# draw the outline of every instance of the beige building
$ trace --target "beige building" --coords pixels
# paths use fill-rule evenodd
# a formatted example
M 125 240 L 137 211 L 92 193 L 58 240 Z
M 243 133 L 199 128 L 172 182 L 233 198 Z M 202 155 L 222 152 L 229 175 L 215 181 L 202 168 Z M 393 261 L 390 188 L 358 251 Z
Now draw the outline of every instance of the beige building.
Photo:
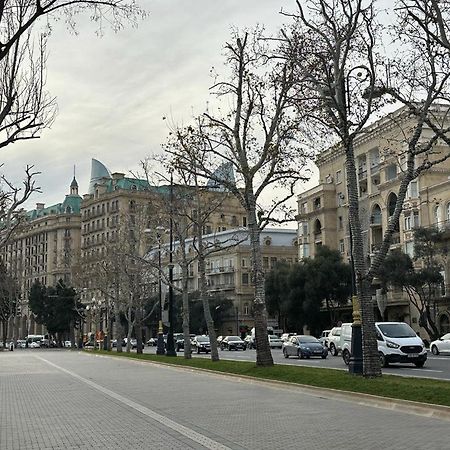
M 358 179 L 360 216 L 363 232 L 365 253 L 369 259 L 377 252 L 390 217 L 394 210 L 403 169 L 405 168 L 406 159 L 402 152 L 405 147 L 404 133 L 410 132 L 412 123 L 405 110 L 400 109 L 376 122 L 367 128 L 367 133 L 359 136 L 355 142 L 355 158 Z M 319 169 L 319 184 L 298 196 L 298 216 L 299 258 L 313 257 L 318 246 L 323 245 L 339 250 L 345 260 L 350 260 L 350 247 L 345 162 L 345 156 L 342 149 L 334 147 L 323 152 L 318 156 L 316 164 Z M 414 248 L 413 235 L 414 228 L 435 226 L 450 229 L 450 159 L 423 173 L 410 184 L 397 230 L 393 237 L 392 248 L 399 248 L 412 257 Z M 401 292 L 389 293 L 386 313 L 388 320 L 403 320 L 412 325 L 415 330 L 419 332 L 419 320 L 418 313 Z M 450 303 L 445 295 L 437 300 L 436 319 L 441 331 L 450 331 Z M 438 142 L 434 148 L 434 157 L 450 150 L 444 143 Z M 447 266 L 445 277 L 448 281 L 449 270 Z M 429 132 L 425 128 L 424 137 Z
M 26 213 L 26 220 L 13 235 L 7 245 L 0 249 L 0 259 L 7 269 L 9 274 L 16 280 L 21 292 L 21 299 L 18 314 L 15 321 L 15 338 L 22 338 L 29 334 L 40 334 L 44 331 L 42 326 L 35 323 L 34 318 L 27 307 L 27 299 L 30 288 L 34 282 L 38 281 L 47 286 L 56 284 L 59 279 L 70 282 L 71 271 L 74 255 L 78 254 L 80 243 L 80 210 L 81 198 L 78 194 L 78 186 L 75 176 L 70 186 L 70 192 L 61 203 L 46 207 L 44 203 L 37 203 L 36 208 Z M 9 336 L 13 335 L 13 329 L 10 325 Z
M 251 281 L 251 248 L 246 228 L 240 228 L 220 232 L 205 236 L 205 242 L 207 247 L 212 244 L 224 247 L 219 251 L 209 254 L 206 259 L 206 273 L 209 293 L 213 296 L 233 301 L 234 311 L 223 318 L 224 322 L 222 328 L 218 330 L 219 334 L 234 334 L 238 335 L 245 330 L 249 330 L 254 326 L 252 310 L 254 295 L 254 287 Z M 298 261 L 297 234 L 296 230 L 271 228 L 263 231 L 260 238 L 263 258 L 263 266 L 266 272 L 270 271 L 279 261 L 293 263 Z M 198 263 L 194 262 L 189 269 L 189 291 L 197 291 L 199 287 Z M 174 271 L 174 280 L 181 285 L 181 268 L 175 264 Z M 268 325 L 278 328 L 278 319 L 274 317 L 268 317 Z M 191 238 L 186 243 L 188 254 L 193 254 Z M 179 244 L 175 243 L 175 253 Z

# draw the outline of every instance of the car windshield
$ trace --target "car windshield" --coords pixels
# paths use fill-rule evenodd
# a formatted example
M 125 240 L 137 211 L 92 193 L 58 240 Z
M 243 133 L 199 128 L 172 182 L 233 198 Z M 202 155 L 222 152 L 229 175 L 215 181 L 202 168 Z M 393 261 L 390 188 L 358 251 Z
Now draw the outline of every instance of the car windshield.
M 280 340 L 280 338 L 276 336 L 272 335 L 269 335 L 269 339 L 272 340 Z
M 310 336 L 299 336 L 298 339 L 300 343 L 317 343 L 319 342 L 316 337 Z
M 241 340 L 240 337 L 236 336 L 228 336 L 228 341 L 239 341 Z
M 209 337 L 199 336 L 195 338 L 197 339 L 196 340 L 199 342 L 209 342 Z
M 388 324 L 379 324 L 378 326 L 380 329 L 384 336 L 392 338 L 401 338 L 416 337 L 416 334 L 410 326 L 404 323 L 392 323 Z

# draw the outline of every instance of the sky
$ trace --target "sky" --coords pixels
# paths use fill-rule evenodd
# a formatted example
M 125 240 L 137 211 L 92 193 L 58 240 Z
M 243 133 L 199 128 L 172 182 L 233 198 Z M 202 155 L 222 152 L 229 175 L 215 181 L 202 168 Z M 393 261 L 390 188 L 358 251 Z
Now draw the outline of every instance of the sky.
M 0 161 L 4 163 L 3 171 L 11 181 L 20 184 L 26 164 L 34 164 L 36 170 L 42 172 L 38 177 L 38 184 L 42 189 L 42 194 L 35 194 L 25 206 L 31 210 L 38 201 L 50 205 L 63 201 L 73 177 L 74 166 L 81 196 L 88 191 L 91 158 L 97 158 L 113 172 L 135 171 L 146 156 L 159 152 L 168 134 L 167 121 L 177 124 L 189 123 L 191 116 L 203 112 L 207 101 L 212 100 L 208 91 L 212 83 L 210 72 L 212 65 L 219 74 L 226 73 L 223 63 L 223 47 L 230 34 L 231 27 L 249 27 L 264 23 L 269 33 L 290 20 L 279 14 L 279 10 L 295 11 L 295 0 L 228 0 L 224 1 L 198 0 L 140 0 L 140 4 L 150 15 L 135 28 L 129 26 L 117 33 L 107 29 L 103 38 L 96 35 L 96 27 L 87 16 L 78 18 L 77 35 L 69 32 L 62 21 L 55 23 L 48 45 L 49 54 L 48 61 L 47 88 L 57 99 L 58 115 L 52 128 L 44 131 L 40 139 L 15 143 L 1 150 Z

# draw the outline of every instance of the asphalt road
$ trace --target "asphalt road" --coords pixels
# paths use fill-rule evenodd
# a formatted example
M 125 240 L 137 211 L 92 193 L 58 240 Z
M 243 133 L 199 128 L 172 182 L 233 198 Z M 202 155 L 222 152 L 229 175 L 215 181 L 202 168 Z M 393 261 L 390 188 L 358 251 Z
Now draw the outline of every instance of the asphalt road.
M 403 364 L 392 364 L 387 368 L 382 369 L 383 373 L 396 375 L 450 380 L 450 355 L 444 355 L 434 356 L 429 352 L 427 362 L 423 368 L 418 368 L 413 365 Z M 275 364 L 301 365 L 313 367 L 318 367 L 331 368 L 343 370 L 348 370 L 348 368 L 344 363 L 340 355 L 335 357 L 330 354 L 325 360 L 319 358 L 303 359 L 303 360 L 293 357 L 285 359 L 280 349 L 271 349 Z M 220 357 L 224 359 L 256 361 L 255 350 L 235 351 L 219 351 Z M 145 347 L 145 353 L 156 353 L 156 347 Z M 193 357 L 210 357 L 210 355 L 202 354 L 198 355 L 194 353 Z M 178 354 L 182 357 L 182 351 Z
M 150 449 L 273 450 L 332 449 L 441 450 L 448 447 L 448 419 L 411 414 L 411 410 L 373 407 L 348 398 L 338 399 L 325 392 L 251 381 L 238 378 L 160 365 L 134 360 L 97 355 L 87 352 L 38 349 L 0 353 L 0 450 L 31 449 Z

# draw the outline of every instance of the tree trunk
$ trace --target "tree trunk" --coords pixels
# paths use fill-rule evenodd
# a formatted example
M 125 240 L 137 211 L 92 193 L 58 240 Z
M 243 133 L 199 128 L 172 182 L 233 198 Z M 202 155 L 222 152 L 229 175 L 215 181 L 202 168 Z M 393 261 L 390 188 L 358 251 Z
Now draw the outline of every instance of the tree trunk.
M 140 307 L 139 306 L 136 310 L 135 317 L 136 317 L 135 322 L 135 329 L 137 344 L 137 351 L 138 355 L 143 353 L 142 338 L 142 312 Z
M 352 238 L 351 249 L 355 275 L 357 292 L 361 312 L 362 332 L 363 362 L 363 375 L 366 377 L 376 377 L 381 376 L 381 369 L 376 337 L 375 324 L 375 316 L 369 281 L 364 277 L 368 274 L 365 258 L 361 225 L 359 215 L 358 190 L 353 144 L 352 140 L 348 139 L 345 146 L 346 150 L 346 159 L 347 181 L 349 205 L 349 220 Z
M 207 289 L 206 270 L 204 251 L 203 242 L 202 231 L 201 227 L 198 227 L 198 259 L 199 285 L 200 295 L 204 311 L 204 316 L 210 341 L 211 351 L 211 361 L 219 361 L 219 357 L 216 334 L 214 327 L 214 322 L 211 314 Z
M 128 354 L 131 350 L 131 338 L 133 327 L 132 313 L 132 309 L 131 304 L 128 308 L 127 321 L 128 321 L 127 340 L 126 347 L 126 351 Z
M 255 333 L 256 355 L 256 364 L 259 366 L 273 366 L 273 360 L 268 340 L 267 323 L 267 316 L 265 300 L 265 274 L 263 269 L 260 239 L 260 230 L 256 218 L 255 207 L 250 208 L 248 216 L 248 230 L 250 235 L 251 251 L 251 257 L 252 281 L 255 287 L 254 308 Z
M 116 329 L 115 337 L 117 344 L 116 348 L 118 353 L 122 353 L 122 348 L 123 330 L 122 325 L 120 319 L 120 312 L 117 306 L 115 306 L 114 311 L 115 315 L 115 319 Z
M 182 278 L 183 282 L 182 301 L 182 324 L 184 340 L 184 359 L 191 359 L 192 357 L 190 341 L 190 323 L 189 312 L 190 304 L 189 306 L 188 279 L 188 268 L 187 264 L 182 264 Z M 184 245 L 184 241 L 183 243 L 180 245 Z

